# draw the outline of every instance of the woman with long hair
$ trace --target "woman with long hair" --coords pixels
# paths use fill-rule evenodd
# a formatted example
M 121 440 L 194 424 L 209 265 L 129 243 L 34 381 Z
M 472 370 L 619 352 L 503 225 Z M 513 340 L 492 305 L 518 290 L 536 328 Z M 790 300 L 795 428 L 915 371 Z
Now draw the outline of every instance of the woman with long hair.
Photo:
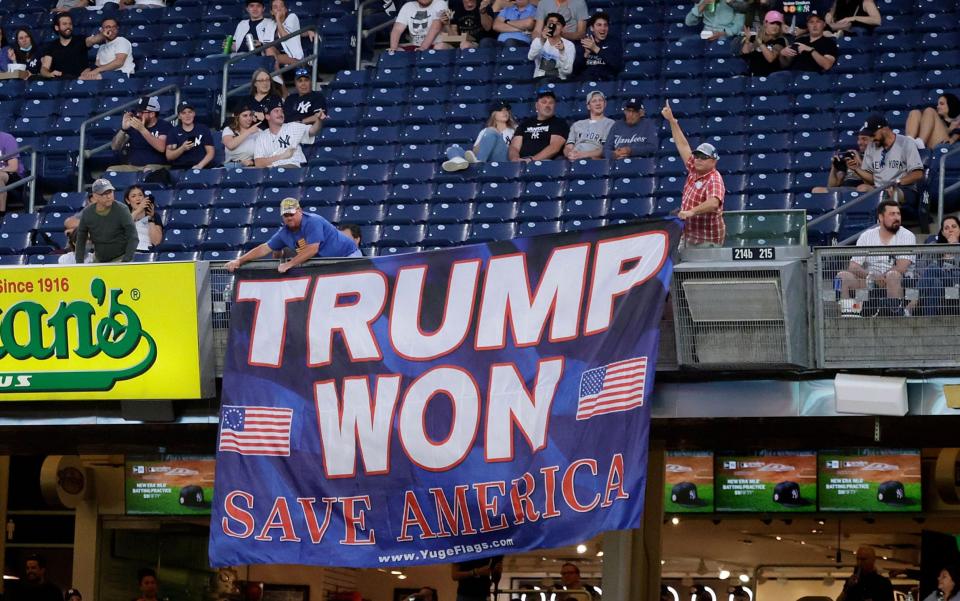
M 960 568 L 953 564 L 948 564 L 942 568 L 937 580 L 937 589 L 931 592 L 923 601 L 955 601 L 960 600 Z
M 914 315 L 941 315 L 946 313 L 945 289 L 960 284 L 960 254 L 947 248 L 929 252 L 927 261 L 920 265 L 918 287 L 919 296 L 916 307 L 908 307 Z M 956 245 L 960 244 L 960 219 L 952 214 L 943 218 L 940 228 L 932 244 L 945 244 Z
M 491 106 L 491 111 L 485 126 L 479 134 L 472 148 L 466 151 L 460 145 L 452 145 L 446 151 L 447 160 L 442 165 L 443 171 L 455 171 L 465 169 L 472 163 L 481 162 L 504 162 L 508 160 L 508 149 L 510 141 L 518 124 L 512 114 L 510 104 L 499 100 Z
M 825 20 L 830 30 L 837 34 L 848 32 L 853 28 L 858 28 L 870 31 L 881 24 L 881 16 L 874 0 L 835 0 L 831 8 L 825 16 Z
M 225 150 L 224 168 L 241 168 L 254 166 L 254 155 L 256 144 L 256 136 L 261 130 L 256 126 L 252 108 L 246 104 L 236 108 L 228 126 L 222 130 L 222 140 Z
M 755 35 L 749 27 L 745 27 L 741 48 L 741 57 L 746 60 L 751 74 L 757 76 L 766 76 L 781 69 L 779 58 L 779 53 L 788 43 L 782 32 L 784 24 L 784 19 L 782 13 L 772 10 L 764 16 L 762 29 Z
M 270 96 L 275 96 L 282 101 L 286 93 L 286 88 L 274 82 L 267 70 L 260 68 L 252 74 L 250 96 L 246 100 L 252 109 L 256 125 L 262 129 L 266 128 L 264 105 L 264 101 Z
M 960 98 L 953 93 L 944 93 L 938 97 L 938 101 L 936 107 L 926 107 L 922 112 L 918 109 L 911 110 L 908 116 L 905 127 L 905 134 L 923 142 L 925 148 L 932 148 L 943 143 L 955 143 L 960 132 L 953 132 L 960 127 Z
M 15 39 L 11 41 L 10 46 L 7 50 L 8 59 L 11 63 L 24 64 L 31 75 L 38 75 L 41 67 L 41 49 L 38 47 L 30 30 L 21 26 L 15 33 Z
M 139 186 L 135 185 L 128 188 L 124 194 L 124 201 L 129 209 L 138 233 L 139 240 L 137 250 L 141 252 L 148 252 L 163 241 L 163 228 L 162 221 L 157 213 L 153 198 L 146 195 L 144 189 Z

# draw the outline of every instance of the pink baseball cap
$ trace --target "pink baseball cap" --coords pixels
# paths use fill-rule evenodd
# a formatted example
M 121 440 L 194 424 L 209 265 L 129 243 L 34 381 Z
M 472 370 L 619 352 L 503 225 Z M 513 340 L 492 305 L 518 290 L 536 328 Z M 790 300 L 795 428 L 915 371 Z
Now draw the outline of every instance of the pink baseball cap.
M 779 23 L 784 24 L 784 19 L 783 14 L 778 11 L 774 10 L 769 10 L 766 14 L 764 18 L 764 23 Z

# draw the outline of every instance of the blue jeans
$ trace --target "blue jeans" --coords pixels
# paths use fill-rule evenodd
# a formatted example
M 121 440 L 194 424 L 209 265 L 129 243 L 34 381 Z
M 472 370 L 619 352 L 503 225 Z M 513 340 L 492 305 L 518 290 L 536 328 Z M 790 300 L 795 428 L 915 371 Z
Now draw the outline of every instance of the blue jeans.
M 486 128 L 483 132 L 480 138 L 479 143 L 475 148 L 475 154 L 479 162 L 506 162 L 508 159 L 508 147 L 501 134 L 493 128 Z M 445 152 L 447 159 L 464 158 L 464 149 L 459 145 L 451 145 Z

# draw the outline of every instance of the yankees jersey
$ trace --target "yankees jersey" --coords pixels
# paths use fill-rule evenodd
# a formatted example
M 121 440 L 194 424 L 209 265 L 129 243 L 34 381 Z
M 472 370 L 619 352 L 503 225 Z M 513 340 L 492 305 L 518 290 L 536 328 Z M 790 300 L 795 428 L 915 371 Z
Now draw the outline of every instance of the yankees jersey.
M 205 156 L 205 146 L 214 146 L 213 137 L 211 131 L 207 126 L 195 123 L 193 127 L 190 131 L 185 131 L 182 125 L 178 126 L 167 139 L 167 145 L 180 146 L 188 140 L 193 140 L 194 147 L 188 151 L 184 153 L 172 163 L 173 168 L 187 169 L 199 163 Z
M 285 119 L 286 122 L 299 122 L 309 117 L 327 109 L 325 96 L 319 92 L 313 91 L 305 95 L 293 94 L 289 95 L 284 102 L 283 106 Z M 309 135 L 304 137 L 302 143 L 311 145 L 314 141 L 314 137 Z
M 290 148 L 294 148 L 295 152 L 291 158 L 272 163 L 272 167 L 298 167 L 307 162 L 300 146 L 304 137 L 308 135 L 311 126 L 297 122 L 283 123 L 277 135 L 273 133 L 268 129 L 260 132 L 257 136 L 254 158 L 264 158 L 278 155 L 286 151 Z

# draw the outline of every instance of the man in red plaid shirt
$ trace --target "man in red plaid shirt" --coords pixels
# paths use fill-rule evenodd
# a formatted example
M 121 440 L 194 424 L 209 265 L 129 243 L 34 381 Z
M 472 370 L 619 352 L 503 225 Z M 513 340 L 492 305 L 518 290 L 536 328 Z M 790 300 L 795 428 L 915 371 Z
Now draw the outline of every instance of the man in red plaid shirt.
M 684 134 L 667 101 L 661 114 L 670 123 L 672 135 L 678 151 L 688 170 L 688 174 L 683 191 L 681 208 L 677 216 L 685 222 L 683 237 L 683 246 L 706 248 L 723 246 L 725 237 L 725 224 L 723 218 L 723 203 L 725 188 L 722 177 L 716 169 L 718 155 L 714 146 L 707 143 L 700 144 L 693 152 Z

